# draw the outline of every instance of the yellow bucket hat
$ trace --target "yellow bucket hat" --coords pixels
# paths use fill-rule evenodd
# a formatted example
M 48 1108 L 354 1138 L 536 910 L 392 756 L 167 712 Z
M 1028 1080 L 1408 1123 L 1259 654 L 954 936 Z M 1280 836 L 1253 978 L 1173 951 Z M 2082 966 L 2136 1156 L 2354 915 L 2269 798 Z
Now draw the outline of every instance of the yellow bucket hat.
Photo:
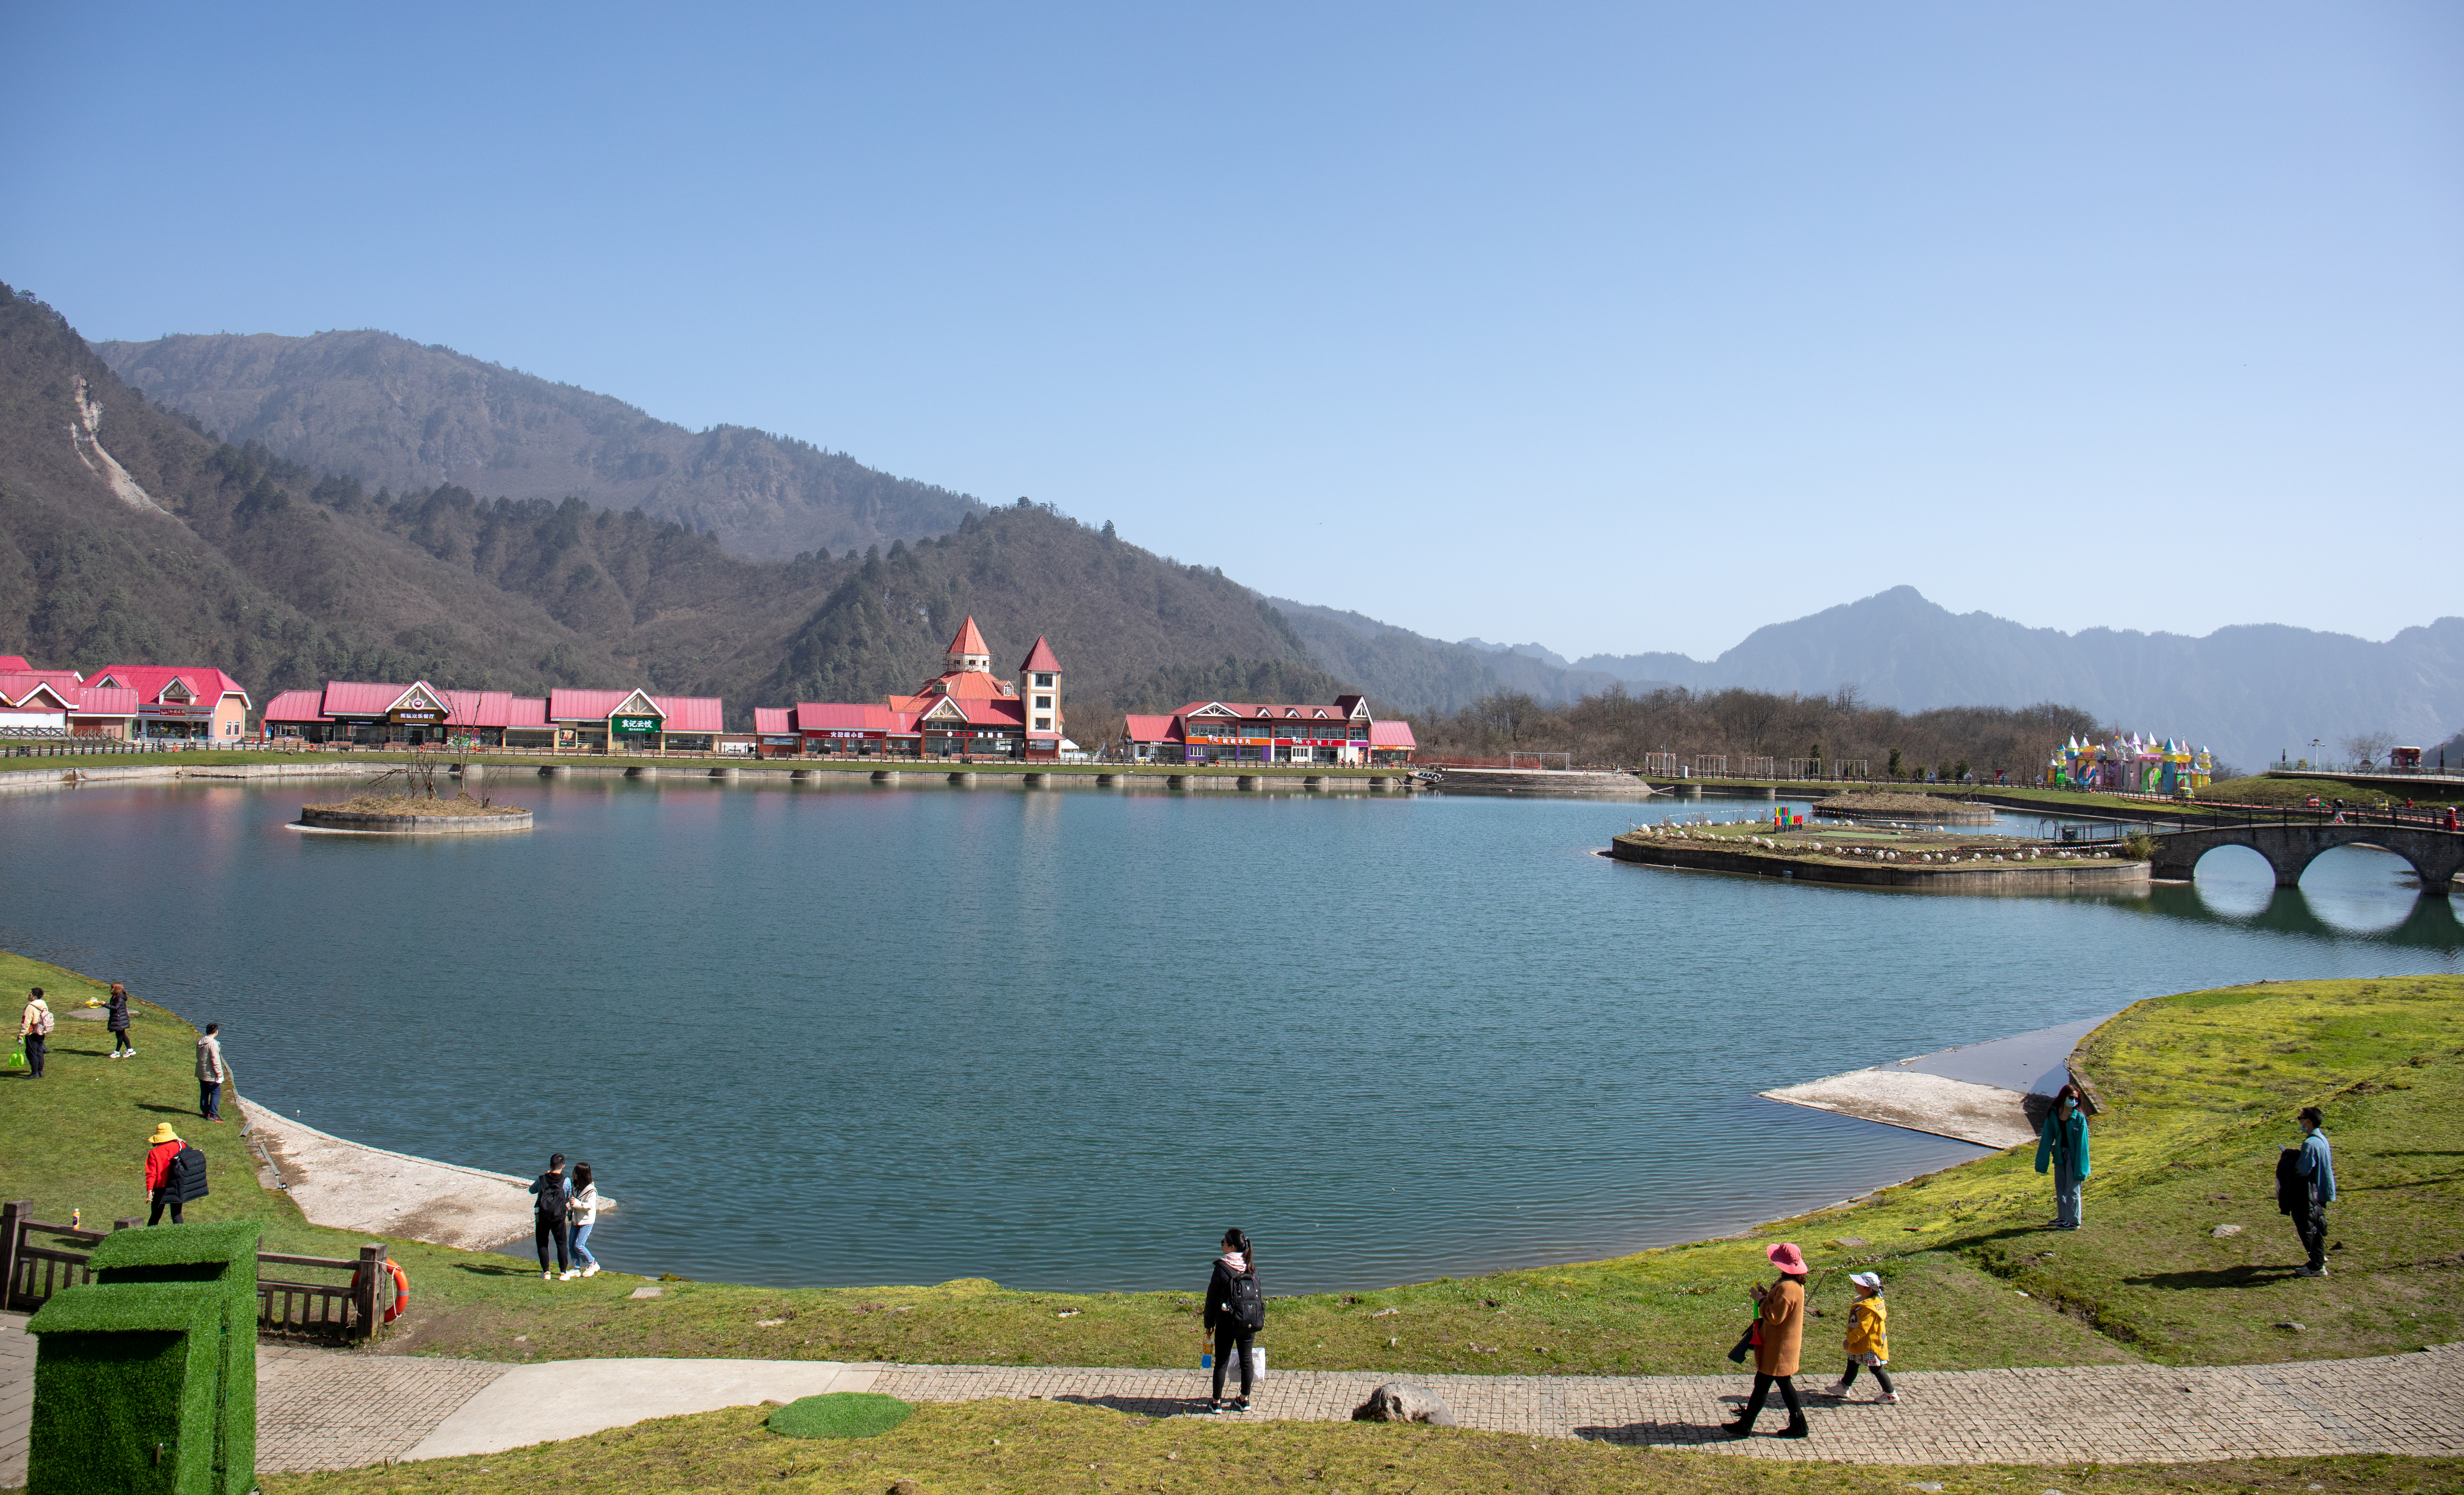
M 149 1145 L 158 1145 L 163 1143 L 182 1140 L 168 1122 L 159 1123 L 149 1140 Z

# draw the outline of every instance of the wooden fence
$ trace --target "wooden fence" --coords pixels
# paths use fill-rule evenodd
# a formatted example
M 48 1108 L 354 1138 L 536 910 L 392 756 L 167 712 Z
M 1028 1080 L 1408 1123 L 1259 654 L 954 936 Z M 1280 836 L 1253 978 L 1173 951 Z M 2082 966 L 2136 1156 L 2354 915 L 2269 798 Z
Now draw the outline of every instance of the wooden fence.
M 347 1342 L 370 1339 L 393 1303 L 394 1288 L 382 1244 L 363 1244 L 356 1260 L 260 1252 L 258 1333 L 276 1336 Z M 0 1202 L 0 1308 L 33 1312 L 57 1290 L 92 1281 L 87 1253 L 72 1247 L 100 1242 L 106 1233 L 33 1220 L 31 1200 Z M 344 1282 L 280 1281 L 264 1274 L 268 1266 L 348 1274 Z M 140 1220 L 129 1218 L 114 1221 L 112 1229 L 143 1228 Z M 35 1244 L 35 1236 L 49 1237 L 53 1244 Z

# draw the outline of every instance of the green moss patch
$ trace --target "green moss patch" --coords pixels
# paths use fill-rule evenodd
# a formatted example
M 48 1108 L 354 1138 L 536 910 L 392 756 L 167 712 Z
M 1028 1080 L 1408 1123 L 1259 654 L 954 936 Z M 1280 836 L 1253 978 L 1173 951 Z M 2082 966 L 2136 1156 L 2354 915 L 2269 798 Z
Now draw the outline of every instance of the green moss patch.
M 869 1438 L 889 1432 L 903 1423 L 914 1410 L 911 1404 L 891 1396 L 870 1393 L 838 1393 L 803 1397 L 775 1410 L 765 1423 L 772 1432 L 789 1438 L 817 1439 Z

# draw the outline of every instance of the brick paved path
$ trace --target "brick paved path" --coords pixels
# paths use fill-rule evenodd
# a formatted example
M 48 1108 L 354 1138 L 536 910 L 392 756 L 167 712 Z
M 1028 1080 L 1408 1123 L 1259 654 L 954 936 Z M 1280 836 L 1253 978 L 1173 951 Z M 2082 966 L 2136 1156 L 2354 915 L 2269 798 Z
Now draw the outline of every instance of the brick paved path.
M 1631 1445 L 1727 1450 L 1764 1457 L 1904 1463 L 2167 1462 L 2367 1453 L 2464 1456 L 2464 1346 L 2444 1346 L 2426 1352 L 2369 1359 L 2177 1370 L 2146 1365 L 1901 1374 L 1899 1405 L 1806 1399 L 1814 1436 L 1802 1440 L 1728 1440 L 1716 1425 L 1737 1414 L 1750 1377 L 1406 1376 L 1440 1394 L 1465 1426 L 1536 1436 L 1582 1438 Z M 890 1366 L 871 1388 L 918 1402 L 1016 1396 L 1075 1401 L 1150 1416 L 1187 1414 L 1207 1393 L 1201 1373 L 1049 1368 Z M 1272 1371 L 1249 1417 L 1342 1419 L 1384 1378 L 1376 1374 Z M 1757 1432 L 1775 1432 L 1787 1418 L 1766 1410 Z M 1827 1383 L 1828 1376 L 1799 1376 L 1805 1389 Z
M 2431 1457 L 2464 1457 L 2464 1344 L 2398 1356 L 2263 1366 L 2177 1369 L 2140 1365 L 1900 1374 L 1901 1404 L 1808 1402 L 1813 1438 L 1730 1441 L 1716 1431 L 1742 1398 L 1748 1377 L 1431 1376 L 1409 1378 L 1443 1396 L 1464 1426 L 1537 1436 L 1584 1438 L 1630 1445 L 1726 1450 L 1753 1456 L 1899 1463 L 2160 1462 L 2377 1453 Z M 509 1369 L 501 1364 L 260 1344 L 260 1469 L 269 1472 L 354 1467 L 401 1457 Z M 869 1388 L 919 1402 L 1040 1396 L 1155 1417 L 1186 1414 L 1207 1392 L 1198 1371 L 890 1365 L 877 1368 Z M 1274 1371 L 1261 1386 L 1253 1418 L 1344 1419 L 1383 1377 L 1377 1374 Z M 23 1484 L 33 1355 L 22 1314 L 0 1314 L 0 1488 Z M 1786 1419 L 1767 1412 L 1760 1430 L 1775 1431 Z

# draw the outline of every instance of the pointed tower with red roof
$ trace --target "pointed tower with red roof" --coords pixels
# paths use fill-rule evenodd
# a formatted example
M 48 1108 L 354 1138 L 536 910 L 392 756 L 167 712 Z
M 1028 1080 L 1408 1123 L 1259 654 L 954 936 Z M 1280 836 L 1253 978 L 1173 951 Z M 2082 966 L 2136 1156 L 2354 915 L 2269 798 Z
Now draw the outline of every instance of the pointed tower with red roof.
M 1025 707 L 1026 742 L 1029 753 L 1057 753 L 1064 726 L 1059 681 L 1062 667 L 1045 636 L 1040 636 L 1020 668 L 1019 693 Z
M 946 652 L 946 667 L 949 671 L 990 671 L 992 663 L 988 645 L 971 614 L 959 631 L 953 639 Z

